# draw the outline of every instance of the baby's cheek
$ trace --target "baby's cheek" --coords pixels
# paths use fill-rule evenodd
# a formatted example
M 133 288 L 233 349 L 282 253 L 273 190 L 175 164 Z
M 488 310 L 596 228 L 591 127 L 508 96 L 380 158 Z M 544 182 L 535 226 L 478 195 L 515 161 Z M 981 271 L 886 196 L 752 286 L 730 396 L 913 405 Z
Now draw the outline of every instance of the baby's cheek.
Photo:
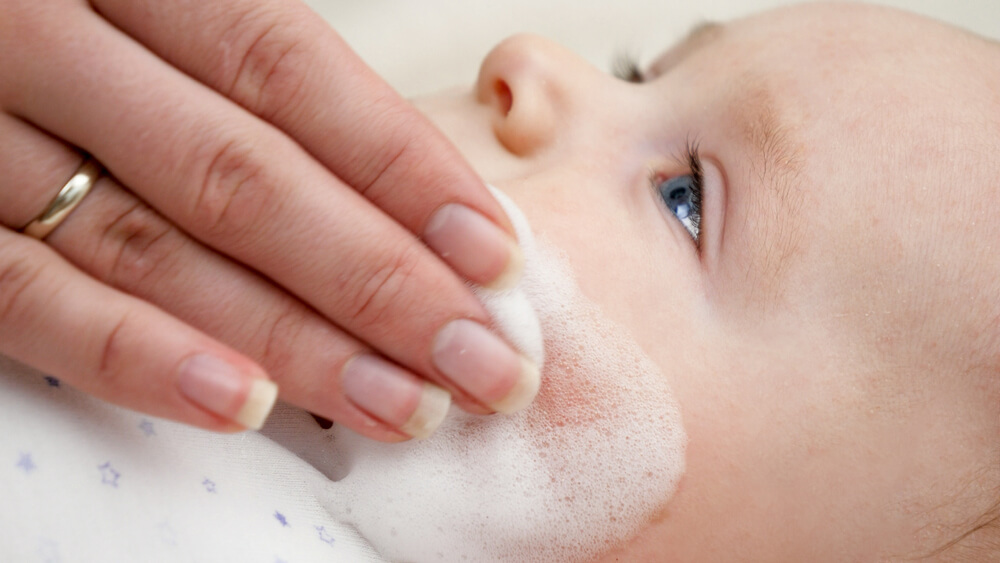
M 620 401 L 608 394 L 609 389 L 603 389 L 599 382 L 602 377 L 587 374 L 587 369 L 594 367 L 582 345 L 575 345 L 552 338 L 546 338 L 546 363 L 543 372 L 543 381 L 539 395 L 528 414 L 533 423 L 540 428 L 558 428 L 568 426 L 588 426 L 604 421 Z
M 552 427 L 577 426 L 591 423 L 600 418 L 596 406 L 599 391 L 593 383 L 586 380 L 571 382 L 572 375 L 581 363 L 570 354 L 560 352 L 550 353 L 544 370 L 542 387 L 533 409 L 530 413 L 532 422 L 540 427 Z M 551 351 L 554 347 L 548 342 L 546 347 Z
M 572 470 L 582 478 L 583 473 L 592 472 L 585 480 L 597 485 L 603 472 L 615 475 L 635 491 L 643 491 L 660 504 L 667 500 L 683 473 L 686 438 L 678 406 L 665 375 L 630 336 L 627 329 L 611 320 L 578 290 L 567 263 L 554 247 L 538 241 L 531 249 L 523 289 L 537 314 L 545 344 L 545 361 L 539 397 L 525 415 L 531 430 L 529 436 L 541 450 L 553 450 L 550 462 L 577 466 Z M 551 467 L 555 475 L 562 469 Z
M 523 216 L 512 203 L 500 198 L 518 231 L 525 257 L 525 275 L 515 291 L 483 297 L 498 329 L 525 354 L 541 360 L 544 341 L 542 385 L 535 403 L 515 415 L 475 416 L 453 411 L 434 436 L 422 442 L 387 445 L 367 441 L 341 430 L 334 443 L 350 470 L 344 479 L 331 485 L 335 498 L 327 508 L 353 524 L 386 557 L 417 562 L 447 560 L 568 562 L 592 560 L 640 531 L 670 500 L 684 471 L 686 440 L 679 409 L 665 377 L 619 324 L 614 323 L 580 293 L 565 259 L 556 248 L 532 239 Z
M 679 408 L 664 374 L 631 337 L 627 329 L 610 319 L 597 305 L 586 298 L 580 290 L 564 252 L 544 239 L 535 239 L 521 211 L 501 194 L 497 196 L 515 227 L 525 255 L 525 273 L 516 291 L 530 306 L 544 342 L 542 384 L 537 400 L 523 415 L 527 430 L 522 437 L 540 451 L 551 476 L 552 489 L 565 488 L 566 498 L 574 498 L 581 486 L 608 511 L 597 518 L 614 518 L 628 527 L 644 525 L 643 517 L 660 508 L 670 498 L 684 471 L 686 440 Z M 515 342 L 535 340 L 534 331 L 523 335 L 516 325 L 500 322 L 508 338 Z M 484 303 L 495 317 L 503 317 L 509 304 L 502 301 Z M 565 511 L 586 511 L 585 507 L 562 506 Z M 610 496 L 603 499 L 598 490 Z

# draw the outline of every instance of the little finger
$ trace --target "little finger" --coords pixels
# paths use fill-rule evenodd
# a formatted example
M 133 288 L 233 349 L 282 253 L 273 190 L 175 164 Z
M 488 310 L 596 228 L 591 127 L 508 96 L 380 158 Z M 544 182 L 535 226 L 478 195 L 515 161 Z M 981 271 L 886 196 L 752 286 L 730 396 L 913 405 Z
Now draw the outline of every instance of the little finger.
M 260 427 L 274 404 L 278 388 L 254 362 L 142 301 L 116 291 L 81 273 L 40 241 L 0 228 L 0 352 L 55 376 L 87 392 L 128 408 L 214 430 L 227 431 Z

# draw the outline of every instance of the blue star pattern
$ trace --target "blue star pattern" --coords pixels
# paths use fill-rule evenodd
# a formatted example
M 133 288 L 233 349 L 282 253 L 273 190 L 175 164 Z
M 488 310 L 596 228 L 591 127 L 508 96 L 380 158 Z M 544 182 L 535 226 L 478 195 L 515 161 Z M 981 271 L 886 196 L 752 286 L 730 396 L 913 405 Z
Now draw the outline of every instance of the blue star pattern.
M 54 377 L 50 376 L 45 376 L 44 379 L 49 386 L 57 388 L 61 386 L 60 380 Z
M 325 530 L 325 526 L 315 526 L 319 536 L 319 539 L 323 542 L 329 545 L 333 546 L 335 542 L 335 538 L 331 534 Z
M 31 457 L 30 453 L 21 453 L 20 458 L 16 466 L 22 469 L 25 473 L 29 473 L 33 471 L 36 467 L 36 466 Z
M 157 553 L 166 560 L 174 560 L 214 542 L 219 530 L 202 530 L 199 522 L 191 522 L 192 512 L 226 511 L 234 525 L 258 529 L 260 563 L 293 563 L 315 551 L 326 552 L 328 558 L 361 551 L 363 545 L 345 523 L 318 517 L 296 505 L 296 497 L 275 498 L 258 492 L 261 480 L 252 481 L 216 461 L 221 457 L 216 450 L 207 450 L 200 464 L 198 456 L 173 465 L 174 453 L 182 451 L 187 436 L 168 421 L 140 413 L 114 412 L 115 416 L 98 417 L 94 426 L 109 431 L 88 448 L 64 448 L 14 433 L 9 441 L 0 440 L 0 460 L 12 485 L 23 489 L 25 506 L 41 505 L 50 492 L 78 513 L 74 517 L 86 521 L 105 508 L 129 508 L 130 502 L 152 500 L 152 509 L 108 518 L 108 524 L 119 533 L 135 535 L 135 549 Z M 15 505 L 17 523 L 27 522 L 32 528 L 17 537 L 18 561 L 65 563 L 76 560 L 81 542 L 88 546 L 95 545 L 88 539 L 65 533 L 76 525 L 42 521 L 39 527 Z M 27 389 L 41 398 L 68 404 L 79 394 L 73 386 L 49 388 L 38 376 L 27 379 Z M 11 540 L 0 530 L 0 563 L 8 561 Z M 109 561 L 118 561 L 124 546 L 113 545 L 106 556 Z M 239 461 L 245 450 L 234 449 L 223 453 Z M 297 529 L 278 532 L 273 525 L 289 529 L 294 518 Z M 11 502 L 0 492 L 0 502 Z M 310 543 L 310 526 L 316 534 Z M 80 413 L 71 412 L 75 420 Z
M 109 461 L 97 467 L 101 472 L 102 483 L 117 488 L 118 486 L 118 480 L 120 476 L 120 473 L 112 467 Z
M 148 437 L 156 435 L 156 433 L 152 422 L 147 419 L 143 419 L 141 423 L 137 427 Z

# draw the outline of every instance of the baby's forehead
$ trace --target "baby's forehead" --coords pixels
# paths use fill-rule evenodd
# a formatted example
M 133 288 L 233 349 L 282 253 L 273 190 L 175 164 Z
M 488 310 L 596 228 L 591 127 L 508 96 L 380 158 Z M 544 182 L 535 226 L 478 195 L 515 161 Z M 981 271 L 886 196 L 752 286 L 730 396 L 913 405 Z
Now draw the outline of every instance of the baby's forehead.
M 741 144 L 744 169 L 732 181 L 745 189 L 745 225 L 726 224 L 726 230 L 743 229 L 743 271 L 756 274 L 760 285 L 780 295 L 791 271 L 799 265 L 815 273 L 841 261 L 881 260 L 907 252 L 912 257 L 940 251 L 943 238 L 954 244 L 969 242 L 956 230 L 935 236 L 906 230 L 920 224 L 954 227 L 962 213 L 972 213 L 978 196 L 937 210 L 932 196 L 917 197 L 929 185 L 944 186 L 960 178 L 976 185 L 967 188 L 981 196 L 990 176 L 998 176 L 997 164 L 974 155 L 1000 154 L 1000 49 L 995 44 L 936 22 L 881 7 L 809 5 L 789 8 L 713 28 L 682 64 L 685 79 L 694 71 L 719 112 L 712 135 Z M 851 287 L 870 274 L 843 279 L 843 287 Z M 946 189 L 946 198 L 964 192 Z M 995 70 L 983 77 L 984 64 Z M 955 169 L 959 161 L 966 170 Z
M 887 8 L 849 4 L 812 4 L 785 8 L 716 28 L 692 62 L 702 66 L 725 64 L 711 87 L 728 98 L 729 116 L 742 135 L 752 138 L 753 153 L 772 155 L 770 164 L 781 165 L 775 154 L 784 156 L 787 165 L 795 163 L 791 156 L 801 151 L 792 138 L 800 133 L 806 149 L 835 149 L 843 153 L 867 150 L 883 150 L 888 143 L 897 148 L 929 143 L 941 146 L 960 144 L 961 136 L 975 135 L 977 141 L 997 142 L 1000 126 L 1000 44 L 946 24 Z M 838 147 L 827 146 L 833 132 L 842 135 Z

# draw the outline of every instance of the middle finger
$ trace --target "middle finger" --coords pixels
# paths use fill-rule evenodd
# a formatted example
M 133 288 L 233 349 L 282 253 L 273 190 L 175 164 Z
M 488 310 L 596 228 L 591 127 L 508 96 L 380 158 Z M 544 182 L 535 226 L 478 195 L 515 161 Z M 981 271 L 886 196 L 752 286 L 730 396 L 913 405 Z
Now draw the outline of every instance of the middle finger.
M 457 277 L 407 232 L 324 169 L 282 133 L 169 66 L 82 6 L 77 10 L 43 10 L 8 33 L 14 39 L 3 47 L 16 53 L 3 59 L 2 75 L 15 78 L 0 85 L 0 99 L 6 107 L 94 154 L 111 172 L 163 215 L 198 239 L 257 270 L 311 304 L 325 316 L 400 363 L 453 390 L 466 393 L 487 405 L 509 405 L 508 396 L 524 378 L 536 377 L 527 364 L 502 341 L 455 319 L 469 319 L 481 326 L 489 324 L 485 310 Z M 28 64 L 32 47 L 37 48 L 42 41 L 50 55 L 45 65 Z M 87 42 L 71 45 L 60 31 L 70 23 Z M 478 368 L 455 373 L 454 365 Z M 439 330 L 447 342 L 434 344 Z
M 192 240 L 123 188 L 112 178 L 104 176 L 71 214 L 44 241 L 86 273 L 103 282 L 168 311 L 171 315 L 236 347 L 261 363 L 281 386 L 282 399 L 335 420 L 367 436 L 384 441 L 396 441 L 405 436 L 425 437 L 432 428 L 424 423 L 436 414 L 419 408 L 425 395 L 435 399 L 445 392 L 399 369 L 384 372 L 376 393 L 361 380 L 342 377 L 343 359 L 365 353 L 365 346 L 335 330 L 317 314 L 255 274 Z M 17 191 L 0 190 L 0 223 L 19 226 L 45 206 L 40 199 L 25 206 L 12 193 L 34 193 L 50 198 L 54 189 L 79 163 L 82 156 L 32 126 L 0 112 L 0 176 L 16 179 Z

